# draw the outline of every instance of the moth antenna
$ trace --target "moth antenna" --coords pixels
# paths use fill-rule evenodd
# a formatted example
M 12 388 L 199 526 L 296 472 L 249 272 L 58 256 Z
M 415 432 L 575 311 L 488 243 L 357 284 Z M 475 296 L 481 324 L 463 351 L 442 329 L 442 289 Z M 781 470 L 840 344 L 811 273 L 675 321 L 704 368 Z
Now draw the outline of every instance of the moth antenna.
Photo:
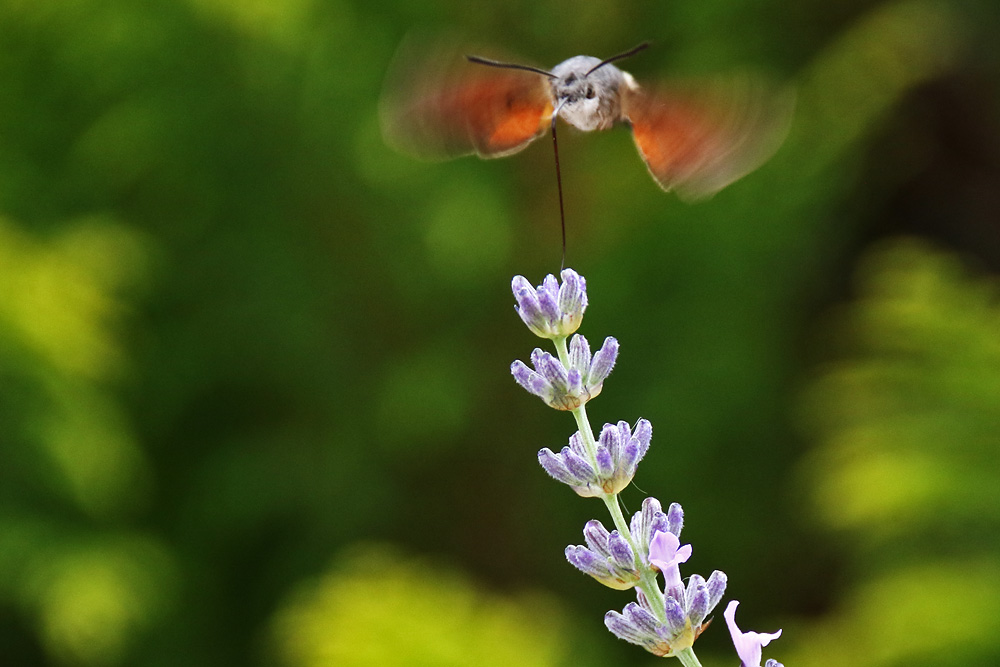
M 488 59 L 472 55 L 465 55 L 466 59 L 471 62 L 492 67 L 527 71 L 543 75 L 549 78 L 555 78 L 552 73 L 542 69 L 526 65 L 507 63 Z
M 555 162 L 555 166 L 559 204 L 561 230 L 562 250 L 560 271 L 565 268 L 566 261 L 567 247 L 566 228 L 560 166 L 558 150 L 556 127 L 556 122 L 560 108 L 564 102 L 560 102 L 558 106 L 553 110 L 551 125 L 551 130 Z
M 630 57 L 644 50 L 650 46 L 651 42 L 646 41 L 629 50 L 610 57 L 604 60 L 586 72 L 585 76 L 610 63 Z

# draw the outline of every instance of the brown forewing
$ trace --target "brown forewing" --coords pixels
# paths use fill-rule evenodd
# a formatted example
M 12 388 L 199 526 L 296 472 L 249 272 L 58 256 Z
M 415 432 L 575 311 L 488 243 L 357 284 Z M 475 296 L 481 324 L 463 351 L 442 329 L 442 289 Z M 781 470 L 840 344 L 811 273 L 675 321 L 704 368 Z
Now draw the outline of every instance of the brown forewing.
M 683 198 L 694 199 L 707 197 L 750 172 L 772 155 L 785 136 L 791 118 L 792 100 L 789 93 L 781 92 L 754 79 L 747 77 L 704 86 L 699 89 L 663 88 L 651 91 L 635 88 L 623 92 L 623 114 L 631 125 L 636 145 L 652 176 L 663 189 L 677 191 Z
M 468 62 L 461 51 L 454 47 L 439 50 L 431 54 L 409 51 L 401 52 L 386 85 L 382 101 L 382 126 L 386 138 L 398 148 L 424 158 L 444 158 L 473 153 L 486 157 L 500 157 L 517 152 L 545 131 L 552 112 L 548 80 L 540 74 L 516 70 L 505 70 Z

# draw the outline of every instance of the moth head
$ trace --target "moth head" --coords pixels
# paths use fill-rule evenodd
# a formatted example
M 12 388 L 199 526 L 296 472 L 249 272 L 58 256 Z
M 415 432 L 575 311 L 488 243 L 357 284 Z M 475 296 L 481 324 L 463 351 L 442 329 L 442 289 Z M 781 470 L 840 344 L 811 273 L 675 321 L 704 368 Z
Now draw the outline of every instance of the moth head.
M 567 122 L 581 130 L 587 131 L 606 128 L 617 119 L 608 117 L 614 104 L 609 104 L 617 94 L 623 72 L 610 65 L 601 66 L 601 60 L 588 56 L 576 56 L 561 63 L 552 70 L 553 77 L 550 81 L 555 106 L 559 109 L 559 115 Z

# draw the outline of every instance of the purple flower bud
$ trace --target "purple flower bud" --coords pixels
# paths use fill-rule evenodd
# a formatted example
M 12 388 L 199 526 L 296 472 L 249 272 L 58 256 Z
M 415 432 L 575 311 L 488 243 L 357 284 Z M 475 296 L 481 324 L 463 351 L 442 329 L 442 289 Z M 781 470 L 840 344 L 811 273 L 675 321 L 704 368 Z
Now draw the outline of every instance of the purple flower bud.
M 706 615 L 714 609 L 721 600 L 726 590 L 728 578 L 724 572 L 716 570 L 710 576 L 706 583 L 706 587 L 708 596 L 708 607 Z
M 709 598 L 706 586 L 702 583 L 696 585 L 689 582 L 687 593 L 687 614 L 691 621 L 692 625 L 699 625 L 703 623 L 705 618 L 709 612 Z
M 624 422 L 619 422 L 619 425 L 605 424 L 601 431 L 599 438 L 600 444 L 607 448 L 609 452 L 613 452 L 616 459 L 619 457 L 622 443 L 622 434 L 619 426 Z
M 648 497 L 642 502 L 641 511 L 634 515 L 630 525 L 632 534 L 645 543 L 651 538 L 652 534 L 647 532 L 648 528 L 652 521 L 654 515 L 661 512 L 661 506 L 658 500 L 652 497 Z
M 643 632 L 655 635 L 658 623 L 653 615 L 634 602 L 629 602 L 623 610 L 623 615 L 627 618 L 632 625 Z
M 622 449 L 619 461 L 621 468 L 625 475 L 631 478 L 635 473 L 639 459 L 638 442 L 634 439 L 630 439 Z
M 591 354 L 589 345 L 585 337 L 579 334 L 575 334 L 570 340 L 569 349 L 569 365 L 573 368 L 577 369 L 583 374 L 589 376 L 591 361 Z
M 511 368 L 511 372 L 517 382 L 530 393 L 544 398 L 551 393 L 551 388 L 548 382 L 540 375 L 534 371 L 530 370 L 524 363 L 518 360 L 512 363 Z
M 609 577 L 610 573 L 606 559 L 601 557 L 587 549 L 581 546 L 571 546 L 566 547 L 565 554 L 568 561 L 575 567 L 584 573 L 599 579 Z
M 694 593 L 695 589 L 700 586 L 705 586 L 705 580 L 700 574 L 693 574 L 688 578 L 688 582 L 684 604 L 685 608 L 690 608 L 691 602 L 691 597 Z
M 607 544 L 611 556 L 620 567 L 627 568 L 633 568 L 635 565 L 635 559 L 631 548 L 625 538 L 621 536 L 617 530 L 610 532 Z
M 635 644 L 643 645 L 647 640 L 647 635 L 633 624 L 621 614 L 615 611 L 608 611 L 605 616 L 605 625 L 615 635 L 620 638 Z
M 517 275 L 513 277 L 511 284 L 512 293 L 514 294 L 516 299 L 520 302 L 519 294 L 526 292 L 530 292 L 533 297 L 535 290 L 529 281 L 522 276 Z
M 765 667 L 784 667 L 782 664 L 773 659 L 768 659 L 765 664 Z
M 527 326 L 533 330 L 545 326 L 545 319 L 540 306 L 535 289 L 531 285 L 523 276 L 518 275 L 513 278 L 511 288 L 518 305 L 514 308 Z
M 607 545 L 610 534 L 600 521 L 596 520 L 591 520 L 586 523 L 583 531 L 585 540 L 589 548 L 607 557 L 611 555 Z
M 601 477 L 609 477 L 614 471 L 614 460 L 609 451 L 604 447 L 598 444 L 596 454 L 596 459 L 598 466 L 598 471 Z
M 643 457 L 648 450 L 651 441 L 652 433 L 651 423 L 647 420 L 641 419 L 637 422 L 633 437 L 638 444 L 639 450 L 639 460 Z
M 602 346 L 594 356 L 590 368 L 590 372 L 588 378 L 588 382 L 595 385 L 602 384 L 613 368 L 618 354 L 619 348 L 617 340 L 612 337 L 607 337 Z
M 670 529 L 667 515 L 662 512 L 657 512 L 651 521 L 649 527 L 649 540 L 657 532 L 672 532 Z
M 572 474 L 562 462 L 562 460 L 548 448 L 544 448 L 538 452 L 539 462 L 545 471 L 552 477 L 558 481 L 571 485 L 581 484 L 581 480 Z
M 556 392 L 565 393 L 569 383 L 568 374 L 566 369 L 559 360 L 549 353 L 536 348 L 531 355 L 532 362 L 536 370 L 553 388 Z
M 648 442 L 652 436 L 652 426 L 650 421 L 648 420 L 640 418 L 637 422 L 633 430 L 632 435 L 640 440 Z
M 563 283 L 559 290 L 559 307 L 564 312 L 581 312 L 585 309 L 587 305 L 586 282 L 584 278 L 571 269 L 564 269 L 559 276 L 563 279 Z
M 683 526 L 683 510 L 680 504 L 676 503 L 672 503 L 668 509 L 667 513 L 668 531 L 679 537 Z
M 548 322 L 550 329 L 557 325 L 554 323 L 558 323 L 561 317 L 561 313 L 556 299 L 548 289 L 543 289 L 539 291 L 537 296 L 541 311 Z
M 575 432 L 569 439 L 569 445 L 573 452 L 574 452 L 584 458 L 587 454 L 587 449 L 582 437 L 579 432 Z
M 673 596 L 667 596 L 665 602 L 664 608 L 666 620 L 666 624 L 671 634 L 675 635 L 685 630 L 687 617 L 683 607 Z
M 583 403 L 579 398 L 583 395 L 583 391 L 582 375 L 578 369 L 568 369 L 567 376 L 566 392 L 567 398 L 565 404 L 571 406 L 569 409 L 574 409 Z
M 558 298 L 559 283 L 553 274 L 547 274 L 543 279 L 542 285 L 538 289 L 545 292 L 554 299 Z
M 595 474 L 593 468 L 581 457 L 574 452 L 568 447 L 564 447 L 560 453 L 563 461 L 569 472 L 581 480 L 589 480 L 595 478 Z

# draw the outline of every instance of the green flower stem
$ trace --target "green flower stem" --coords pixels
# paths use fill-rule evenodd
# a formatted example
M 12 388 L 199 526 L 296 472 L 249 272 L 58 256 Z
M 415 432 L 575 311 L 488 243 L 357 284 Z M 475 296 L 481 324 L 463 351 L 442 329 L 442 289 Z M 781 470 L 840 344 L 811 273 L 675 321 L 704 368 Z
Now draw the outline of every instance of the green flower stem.
M 685 667 L 702 667 L 692 648 L 688 648 L 680 651 L 675 655 Z
M 593 466 L 594 470 L 598 469 L 596 457 L 596 440 L 585 410 L 585 405 L 582 405 L 571 411 L 575 419 L 588 456 L 588 462 Z M 562 337 L 552 339 L 560 361 L 565 368 L 570 368 L 568 348 L 566 341 L 566 337 Z
M 568 347 L 566 342 L 567 336 L 563 336 L 552 339 L 557 351 L 558 357 L 565 368 L 570 368 L 569 364 Z
M 636 556 L 636 565 L 640 575 L 640 580 L 637 585 L 651 603 L 654 612 L 659 622 L 665 622 L 666 618 L 664 610 L 665 604 L 664 596 L 659 587 L 657 577 L 657 572 L 653 569 L 639 557 L 639 550 L 620 507 L 617 494 L 606 494 L 602 497 L 611 515 L 619 534 L 625 538 Z
M 594 467 L 594 471 L 598 469 L 596 457 L 596 440 L 587 416 L 585 406 L 582 405 L 571 411 L 577 423 L 578 429 L 581 435 L 588 457 L 588 462 Z
M 636 555 L 636 566 L 640 574 L 640 580 L 637 585 L 651 602 L 658 620 L 665 623 L 664 598 L 657 581 L 657 572 L 646 563 L 641 561 L 637 544 L 630 531 L 629 525 L 620 508 L 617 494 L 602 494 L 602 498 L 611 515 L 618 533 L 624 537 Z M 574 417 L 591 465 L 597 469 L 595 436 L 587 415 L 585 405 L 582 405 L 571 411 Z M 553 339 L 560 361 L 565 367 L 569 367 L 568 351 L 565 337 Z

